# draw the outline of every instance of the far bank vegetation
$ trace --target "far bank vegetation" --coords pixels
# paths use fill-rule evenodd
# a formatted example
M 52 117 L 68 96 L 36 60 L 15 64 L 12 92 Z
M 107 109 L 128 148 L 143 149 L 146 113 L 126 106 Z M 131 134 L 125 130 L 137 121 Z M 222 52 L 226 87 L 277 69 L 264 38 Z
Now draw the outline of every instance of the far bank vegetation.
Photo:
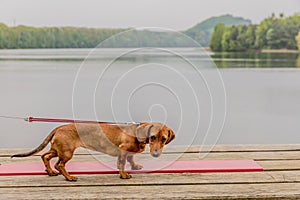
M 242 25 L 234 26 L 226 26 L 221 23 L 215 26 L 210 43 L 210 47 L 212 51 L 246 51 L 250 50 L 273 49 L 289 49 L 293 50 L 300 49 L 300 15 L 296 14 L 292 16 L 286 17 L 282 14 L 277 18 L 273 13 L 272 16 L 265 19 L 259 24 Z

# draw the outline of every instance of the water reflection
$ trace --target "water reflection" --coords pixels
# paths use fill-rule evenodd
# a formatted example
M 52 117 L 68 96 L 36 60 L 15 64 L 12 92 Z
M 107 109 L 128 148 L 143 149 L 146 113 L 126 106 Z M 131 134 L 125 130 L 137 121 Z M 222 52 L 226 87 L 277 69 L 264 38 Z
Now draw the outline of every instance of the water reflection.
M 221 52 L 223 53 L 213 53 L 212 57 L 216 65 L 220 68 L 292 68 L 299 67 L 299 54 L 297 53 L 273 53 L 251 52 L 253 53 L 245 52 L 235 52 L 231 53 L 225 52 Z
M 299 53 L 298 58 L 296 63 L 296 67 L 299 68 L 300 68 L 300 55 Z

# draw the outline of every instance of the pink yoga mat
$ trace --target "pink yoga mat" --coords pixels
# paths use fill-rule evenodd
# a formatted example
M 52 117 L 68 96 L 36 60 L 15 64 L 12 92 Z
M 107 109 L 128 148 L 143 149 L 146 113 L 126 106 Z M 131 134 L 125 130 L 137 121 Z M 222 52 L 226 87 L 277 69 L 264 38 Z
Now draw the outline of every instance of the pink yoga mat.
M 262 167 L 253 160 L 191 160 L 187 161 L 150 161 L 138 162 L 145 167 L 141 170 L 130 170 L 130 166 L 126 164 L 126 171 L 133 173 L 194 173 L 217 172 L 258 172 L 263 171 Z M 116 163 L 87 162 L 86 162 L 71 162 L 66 165 L 67 171 L 72 174 L 117 174 L 118 172 L 116 165 Z M 46 175 L 45 169 L 43 163 L 30 163 L 28 164 L 4 164 L 0 165 L 0 176 L 25 175 Z

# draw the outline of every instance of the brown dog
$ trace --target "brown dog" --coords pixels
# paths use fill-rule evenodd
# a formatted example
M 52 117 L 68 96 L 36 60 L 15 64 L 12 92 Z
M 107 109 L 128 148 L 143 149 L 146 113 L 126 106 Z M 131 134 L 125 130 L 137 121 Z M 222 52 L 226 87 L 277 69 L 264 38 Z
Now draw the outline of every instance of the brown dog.
M 47 137 L 39 147 L 27 153 L 14 155 L 11 157 L 24 157 L 31 156 L 39 152 L 45 148 L 49 142 L 51 142 L 51 146 L 50 150 L 41 156 L 47 172 L 49 176 L 54 176 L 59 174 L 59 172 L 69 181 L 74 181 L 78 180 L 75 176 L 71 176 L 65 169 L 65 164 L 71 159 L 76 148 L 81 147 L 100 152 L 105 153 L 109 155 L 118 157 L 117 165 L 119 170 L 120 178 L 125 179 L 131 178 L 131 175 L 124 171 L 126 160 L 130 163 L 131 169 L 138 170 L 142 168 L 142 166 L 134 162 L 133 155 L 137 153 L 141 153 L 145 150 L 146 144 L 150 144 L 150 154 L 154 157 L 159 157 L 165 144 L 167 144 L 175 138 L 174 132 L 166 126 L 160 123 L 146 123 L 124 125 L 104 123 L 75 123 L 60 126 L 54 129 Z M 58 157 L 58 162 L 54 165 L 57 172 L 50 167 L 50 159 L 55 157 Z

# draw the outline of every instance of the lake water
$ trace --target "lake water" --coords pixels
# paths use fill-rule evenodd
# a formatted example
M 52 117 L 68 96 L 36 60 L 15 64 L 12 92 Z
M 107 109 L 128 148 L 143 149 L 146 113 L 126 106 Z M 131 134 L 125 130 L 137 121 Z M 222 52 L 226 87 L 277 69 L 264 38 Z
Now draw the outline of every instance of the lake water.
M 63 49 L 57 50 L 37 49 L 35 50 L 0 50 L 0 88 L 1 94 L 0 115 L 27 117 L 26 116 L 42 117 L 88 119 L 106 121 L 161 121 L 172 127 L 178 136 L 171 145 L 212 144 L 245 144 L 300 143 L 300 77 L 300 68 L 299 54 L 211 54 L 198 49 L 101 49 L 94 51 L 90 49 Z M 58 123 L 29 123 L 19 120 L 0 118 L 0 148 L 20 148 L 37 146 Z M 219 70 L 215 67 L 215 63 L 219 66 Z

